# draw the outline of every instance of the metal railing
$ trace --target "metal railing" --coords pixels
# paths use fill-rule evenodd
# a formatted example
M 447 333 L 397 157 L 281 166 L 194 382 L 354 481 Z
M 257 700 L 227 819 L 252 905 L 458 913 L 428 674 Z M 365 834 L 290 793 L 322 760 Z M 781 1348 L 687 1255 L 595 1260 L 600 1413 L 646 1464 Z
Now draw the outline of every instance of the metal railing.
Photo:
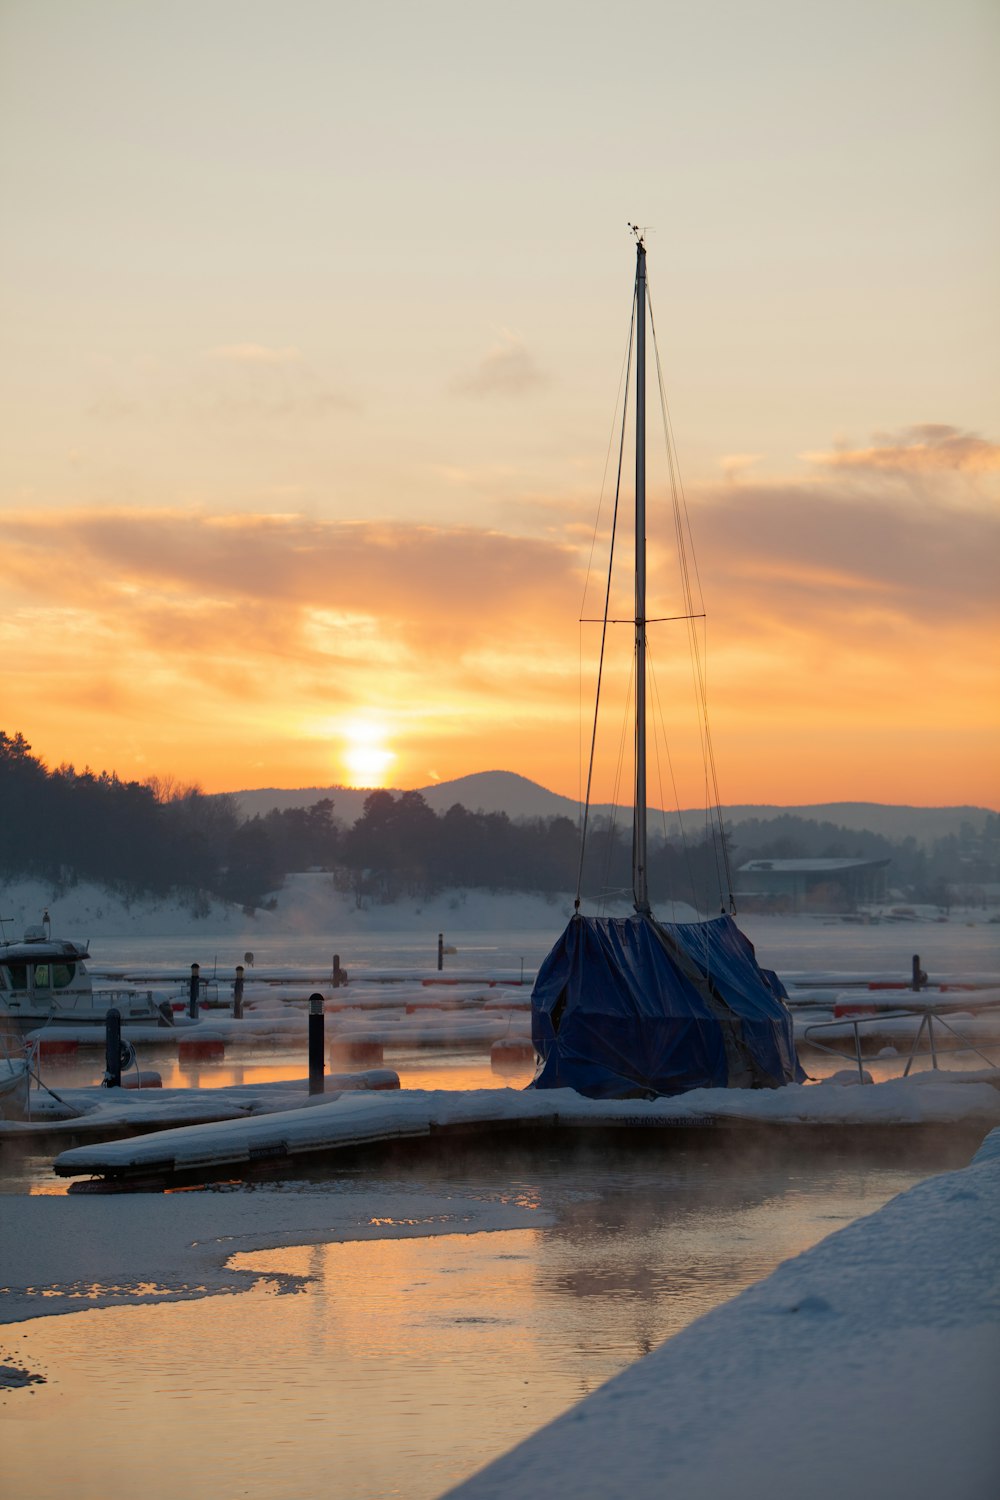
M 853 1058 L 862 1084 L 871 1080 L 864 1067 L 859 1028 L 864 1025 L 879 1025 L 887 1021 L 902 1019 L 913 1019 L 920 1013 L 920 1024 L 913 1038 L 902 1076 L 907 1078 L 918 1056 L 930 1056 L 932 1070 L 938 1070 L 939 1056 L 972 1051 L 991 1068 L 996 1069 L 998 1064 L 939 1014 L 930 1010 L 912 1011 L 905 1008 L 862 1016 L 843 1017 L 824 1022 L 814 1022 L 802 1029 L 803 1042 L 818 1050 L 846 1061 L 851 1061 L 851 1054 L 815 1039 L 812 1034 L 817 1031 L 836 1029 L 841 1031 L 849 1025 L 853 1030 L 854 1046 Z M 934 1032 L 935 1023 L 955 1038 L 958 1045 L 941 1046 Z M 918 1046 L 926 1028 L 928 1044 L 927 1051 L 918 1052 Z

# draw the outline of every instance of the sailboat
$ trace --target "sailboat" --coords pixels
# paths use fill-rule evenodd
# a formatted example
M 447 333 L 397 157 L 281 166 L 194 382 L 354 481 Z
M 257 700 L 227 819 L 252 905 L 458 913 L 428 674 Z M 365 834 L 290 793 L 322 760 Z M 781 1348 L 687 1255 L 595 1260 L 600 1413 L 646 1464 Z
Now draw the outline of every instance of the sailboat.
M 634 713 L 635 769 L 632 852 L 633 914 L 625 917 L 592 917 L 581 914 L 579 887 L 574 915 L 539 969 L 531 997 L 532 1037 L 539 1063 L 531 1088 L 569 1088 L 593 1098 L 658 1097 L 702 1087 L 776 1087 L 805 1078 L 796 1056 L 786 994 L 776 974 L 759 966 L 752 944 L 729 913 L 704 921 L 671 924 L 657 920 L 650 906 L 647 872 L 646 722 L 646 327 L 648 296 L 645 243 L 641 232 L 632 225 L 636 241 L 636 271 L 633 307 L 635 348 L 635 520 Z

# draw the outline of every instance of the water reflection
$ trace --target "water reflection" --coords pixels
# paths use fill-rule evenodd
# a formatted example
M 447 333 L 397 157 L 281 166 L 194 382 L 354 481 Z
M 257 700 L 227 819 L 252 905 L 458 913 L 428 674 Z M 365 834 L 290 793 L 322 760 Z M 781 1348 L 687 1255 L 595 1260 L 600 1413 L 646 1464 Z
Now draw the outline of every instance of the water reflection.
M 344 1500 L 434 1496 L 505 1449 L 669 1336 L 797 1251 L 928 1173 L 966 1160 L 967 1148 L 912 1145 L 908 1158 L 791 1149 L 743 1154 L 724 1142 L 625 1145 L 612 1142 L 599 1150 L 463 1148 L 435 1160 L 360 1165 L 309 1185 L 366 1204 L 369 1225 L 386 1238 L 240 1253 L 231 1264 L 267 1277 L 254 1291 L 195 1302 L 108 1309 L 44 1319 L 0 1331 L 0 1347 L 47 1382 L 3 1394 L 5 1488 L 38 1500 L 70 1494 L 108 1499 L 243 1495 L 255 1500 L 328 1493 Z M 396 1218 L 401 1193 L 417 1188 L 445 1197 L 535 1203 L 552 1218 L 535 1229 L 422 1236 Z M 282 1194 L 274 1191 L 275 1225 L 280 1224 Z

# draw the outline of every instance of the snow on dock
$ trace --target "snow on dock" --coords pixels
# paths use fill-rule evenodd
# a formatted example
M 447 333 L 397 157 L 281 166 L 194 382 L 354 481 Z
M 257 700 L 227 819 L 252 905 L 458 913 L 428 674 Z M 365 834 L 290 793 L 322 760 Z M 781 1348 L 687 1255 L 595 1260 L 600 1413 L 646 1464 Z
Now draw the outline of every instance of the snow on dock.
M 932 1073 L 858 1088 L 829 1085 L 791 1085 L 775 1090 L 701 1089 L 673 1098 L 604 1101 L 587 1099 L 568 1089 L 539 1091 L 507 1089 L 344 1093 L 333 1099 L 313 1096 L 312 1107 L 160 1131 L 155 1136 L 82 1145 L 59 1154 L 53 1165 L 58 1176 L 166 1182 L 239 1169 L 260 1161 L 306 1162 L 321 1155 L 412 1137 L 477 1133 L 483 1136 L 518 1130 L 677 1130 L 764 1127 L 872 1127 L 963 1124 L 983 1129 L 1000 1123 L 1000 1088 L 985 1075 Z
M 742 1500 L 773 1500 L 776 1495 L 838 1500 L 847 1489 L 856 1500 L 903 1496 L 908 1500 L 977 1500 L 1000 1493 L 1000 1447 L 996 1440 L 996 1393 L 1000 1356 L 1000 1313 L 996 1248 L 1000 1241 L 1000 1131 L 994 1130 L 968 1168 L 927 1180 L 779 1267 L 772 1275 L 697 1321 L 478 1474 L 448 1492 L 444 1500 L 541 1500 L 559 1492 L 591 1500 L 621 1495 L 633 1500 L 659 1500 L 666 1495 L 705 1500 L 738 1492 Z
M 375 1068 L 351 1073 L 325 1075 L 325 1094 L 310 1095 L 308 1078 L 219 1087 L 183 1088 L 60 1088 L 56 1093 L 42 1089 L 31 1093 L 31 1119 L 0 1119 L 0 1144 L 51 1135 L 100 1136 L 156 1131 L 293 1111 L 326 1103 L 345 1092 L 394 1090 L 399 1088 L 399 1075 L 388 1069 Z

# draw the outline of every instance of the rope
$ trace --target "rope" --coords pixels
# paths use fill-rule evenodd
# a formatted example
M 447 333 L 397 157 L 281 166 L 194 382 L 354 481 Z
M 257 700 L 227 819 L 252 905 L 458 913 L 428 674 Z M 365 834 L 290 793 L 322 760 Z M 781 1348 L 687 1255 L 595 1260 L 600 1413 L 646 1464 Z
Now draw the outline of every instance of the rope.
M 627 380 L 631 365 L 631 355 L 634 327 L 633 315 L 620 374 L 599 497 L 592 536 L 580 607 L 581 618 L 579 622 L 579 726 L 578 802 L 585 801 L 580 795 L 583 779 L 582 767 L 583 757 L 583 624 L 588 623 L 584 618 L 603 506 L 608 472 L 617 428 L 616 418 L 624 387 L 626 392 L 622 418 L 623 432 L 627 402 Z M 619 458 L 619 484 L 621 471 L 621 452 Z M 611 530 L 614 536 L 614 519 Z M 615 514 L 617 517 L 617 492 Z
M 610 547 L 601 636 L 593 723 L 581 835 L 580 852 L 574 910 L 578 913 L 580 906 L 596 747 L 597 726 L 608 626 L 608 619 L 614 555 L 621 490 L 623 459 L 628 403 L 628 375 L 631 370 L 632 355 L 636 324 L 637 294 L 634 290 L 631 323 L 626 362 L 626 381 L 623 407 Z
M 688 632 L 696 699 L 700 706 L 699 732 L 706 783 L 706 813 L 713 810 L 718 836 L 713 841 L 720 894 L 728 893 L 729 910 L 735 912 L 732 876 L 721 810 L 721 798 L 708 714 L 707 683 L 695 620 L 704 618 L 703 597 L 686 499 L 676 460 L 676 450 L 668 406 L 650 293 L 647 280 L 650 320 L 667 455 L 675 533 L 683 599 L 688 623 Z M 695 611 L 695 593 L 688 564 L 690 550 L 698 601 L 701 608 Z

